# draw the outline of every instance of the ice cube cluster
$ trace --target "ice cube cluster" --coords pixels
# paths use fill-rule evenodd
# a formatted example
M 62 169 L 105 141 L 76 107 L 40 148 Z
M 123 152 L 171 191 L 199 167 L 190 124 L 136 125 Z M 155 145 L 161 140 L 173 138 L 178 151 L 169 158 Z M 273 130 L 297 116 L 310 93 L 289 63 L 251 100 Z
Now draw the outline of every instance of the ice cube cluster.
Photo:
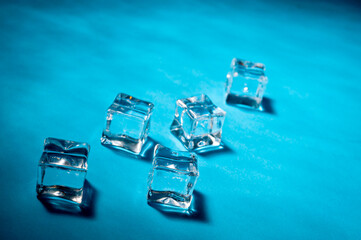
M 174 150 L 158 144 L 153 148 L 153 159 L 151 169 L 148 176 L 148 192 L 147 196 L 148 204 L 162 210 L 191 214 L 192 197 L 199 173 L 197 154 L 222 149 L 222 128 L 225 120 L 226 112 L 215 105 L 207 95 L 202 94 L 194 96 L 178 99 L 176 105 L 173 121 L 170 126 L 170 131 L 183 145 L 186 151 Z M 82 142 L 78 142 L 53 138 L 46 138 L 44 144 L 44 150 L 38 165 L 38 178 L 36 189 L 39 199 L 48 201 L 58 206 L 62 205 L 71 208 L 80 209 L 84 201 L 84 185 L 88 167 L 87 161 L 90 148 L 89 144 Z M 101 138 L 102 145 L 122 151 L 130 156 L 144 157 L 145 145 L 150 129 L 154 104 L 124 93 L 119 93 L 107 110 L 106 117 L 106 123 Z M 228 104 L 246 107 L 262 111 L 262 100 L 268 79 L 265 75 L 265 65 L 235 58 L 231 61 L 231 68 L 227 75 L 225 100 Z

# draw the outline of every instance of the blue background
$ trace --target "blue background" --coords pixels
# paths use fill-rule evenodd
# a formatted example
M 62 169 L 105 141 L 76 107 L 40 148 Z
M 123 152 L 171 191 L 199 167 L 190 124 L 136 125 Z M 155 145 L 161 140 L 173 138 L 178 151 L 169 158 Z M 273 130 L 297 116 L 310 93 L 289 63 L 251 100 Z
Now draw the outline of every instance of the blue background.
M 355 1 L 258 1 L 176 1 L 172 2 L 152 1 L 97 2 L 93 1 L 2 1 L 0 7 L 0 106 L 1 110 L 0 171 L 0 239 L 63 239 L 68 237 L 88 239 L 292 239 L 359 239 L 361 220 L 360 147 L 361 61 L 361 22 L 360 5 Z M 151 164 L 149 160 L 132 159 L 101 146 L 100 138 L 105 122 L 105 111 L 119 91 L 155 103 L 150 135 L 153 140 L 172 148 L 185 149 L 169 131 L 177 99 L 205 93 L 220 107 L 227 112 L 223 133 L 226 150 L 199 156 L 200 175 L 196 188 L 201 200 L 202 214 L 195 218 L 182 218 L 163 214 L 146 204 L 147 177 Z M 88 217 L 50 212 L 37 200 L 35 190 L 37 166 L 42 151 L 44 138 L 48 136 L 88 142 L 91 146 L 87 179 L 96 191 L 93 213 Z M 224 103 L 224 82 L 232 57 L 238 57 L 266 64 L 269 81 L 266 91 L 269 111 L 261 113 L 229 106 Z

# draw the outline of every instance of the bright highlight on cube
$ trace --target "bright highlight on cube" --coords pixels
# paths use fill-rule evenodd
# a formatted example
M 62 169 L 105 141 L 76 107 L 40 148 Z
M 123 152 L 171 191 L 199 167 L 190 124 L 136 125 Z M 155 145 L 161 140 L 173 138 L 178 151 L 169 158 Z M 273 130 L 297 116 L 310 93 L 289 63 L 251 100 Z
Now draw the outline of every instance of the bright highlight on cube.
M 148 183 L 148 194 L 147 198 L 150 205 L 160 208 L 163 210 L 173 210 L 177 212 L 181 212 L 188 209 L 191 204 L 193 191 L 199 174 L 196 155 L 188 152 L 180 151 L 176 151 L 162 146 L 158 144 L 155 148 L 152 166 L 152 168 L 149 174 Z
M 260 63 L 256 63 L 235 58 L 231 62 L 231 71 L 227 74 L 226 91 L 226 102 L 229 104 L 233 104 L 252 108 L 262 110 L 261 104 L 268 79 L 265 75 L 265 68 L 264 64 Z
M 221 147 L 221 142 L 222 128 L 226 113 L 225 111 L 213 104 L 207 95 L 200 95 L 184 99 L 177 100 L 176 105 L 176 109 L 174 119 L 170 129 L 173 135 L 179 139 L 188 150 L 193 150 L 201 152 L 216 149 Z
M 87 171 L 87 160 L 90 147 L 87 143 L 84 143 L 71 141 L 52 138 L 46 138 L 44 144 L 44 150 L 38 165 L 38 177 L 36 189 L 39 198 L 72 204 L 82 204 L 83 192 L 84 183 Z
M 116 97 L 114 101 L 107 111 L 106 127 L 103 131 L 101 142 L 104 145 L 114 147 L 136 155 L 140 153 L 143 145 L 147 138 L 150 127 L 150 120 L 154 105 L 152 103 L 138 99 L 132 96 L 120 92 Z

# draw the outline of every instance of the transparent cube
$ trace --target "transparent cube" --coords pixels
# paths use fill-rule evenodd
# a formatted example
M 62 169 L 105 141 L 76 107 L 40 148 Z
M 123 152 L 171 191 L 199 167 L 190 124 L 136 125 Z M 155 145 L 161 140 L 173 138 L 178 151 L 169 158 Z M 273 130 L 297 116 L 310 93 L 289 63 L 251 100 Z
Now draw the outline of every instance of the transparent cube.
M 229 104 L 233 104 L 252 108 L 262 110 L 261 104 L 268 79 L 265 75 L 265 68 L 264 64 L 260 63 L 256 63 L 235 58 L 231 62 L 231 71 L 227 74 L 226 91 L 226 102 Z
M 180 140 L 188 150 L 195 150 L 201 152 L 210 150 L 221 147 L 221 142 L 222 128 L 226 113 L 220 108 L 214 105 L 207 95 L 200 95 L 184 99 L 177 100 L 176 107 L 175 116 L 170 128 L 172 134 Z
M 147 194 L 148 203 L 153 206 L 163 207 L 163 209 L 172 209 L 176 211 L 178 208 L 180 212 L 189 208 L 191 204 L 193 191 L 199 174 L 196 155 L 188 152 L 180 151 L 176 151 L 165 147 L 158 144 L 155 148 L 154 153 L 152 168 L 149 174 L 148 183 L 148 196 Z
M 44 150 L 38 165 L 38 176 L 36 190 L 40 199 L 47 199 L 62 202 L 66 202 L 78 204 L 82 204 L 84 183 L 87 171 L 87 159 L 90 147 L 87 143 L 84 143 L 71 141 L 52 138 L 46 138 L 44 142 Z
M 140 153 L 143 145 L 148 135 L 148 132 L 150 128 L 150 120 L 154 105 L 152 103 L 138 99 L 123 93 L 119 93 L 112 104 L 107 110 L 106 126 L 102 134 L 101 143 L 104 145 L 114 147 L 136 155 Z

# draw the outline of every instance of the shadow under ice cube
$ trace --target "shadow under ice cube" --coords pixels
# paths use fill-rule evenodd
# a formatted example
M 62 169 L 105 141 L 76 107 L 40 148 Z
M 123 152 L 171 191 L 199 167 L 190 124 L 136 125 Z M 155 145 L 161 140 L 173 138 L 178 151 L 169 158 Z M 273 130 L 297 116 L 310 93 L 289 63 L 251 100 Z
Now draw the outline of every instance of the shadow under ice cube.
M 184 99 L 177 100 L 176 105 L 176 109 L 174 119 L 170 128 L 172 134 L 180 140 L 187 149 L 202 152 L 216 149 L 221 147 L 221 142 L 222 128 L 226 113 L 220 108 L 213 104 L 207 95 L 200 95 Z
M 231 71 L 227 74 L 226 91 L 226 102 L 229 104 L 233 104 L 257 109 L 262 111 L 261 104 L 268 79 L 265 75 L 265 68 L 264 64 L 260 63 L 256 63 L 235 58 L 231 62 Z
M 84 143 L 71 141 L 52 138 L 46 138 L 44 144 L 44 150 L 38 165 L 38 177 L 36 189 L 39 199 L 52 201 L 57 203 L 68 204 L 68 206 L 81 204 L 83 199 L 83 191 L 84 183 L 87 171 L 87 159 L 90 147 L 87 143 Z
M 123 93 L 119 93 L 112 104 L 108 109 L 106 125 L 102 135 L 101 142 L 104 145 L 117 148 L 133 154 L 137 155 L 141 152 L 143 145 L 147 138 L 150 127 L 150 119 L 154 106 L 152 103 L 138 99 Z
M 158 144 L 155 148 L 154 153 L 152 168 L 149 174 L 148 183 L 148 204 L 162 210 L 180 212 L 186 213 L 191 204 L 193 191 L 199 174 L 196 155 L 188 152 L 180 151 L 176 151 L 162 146 Z

